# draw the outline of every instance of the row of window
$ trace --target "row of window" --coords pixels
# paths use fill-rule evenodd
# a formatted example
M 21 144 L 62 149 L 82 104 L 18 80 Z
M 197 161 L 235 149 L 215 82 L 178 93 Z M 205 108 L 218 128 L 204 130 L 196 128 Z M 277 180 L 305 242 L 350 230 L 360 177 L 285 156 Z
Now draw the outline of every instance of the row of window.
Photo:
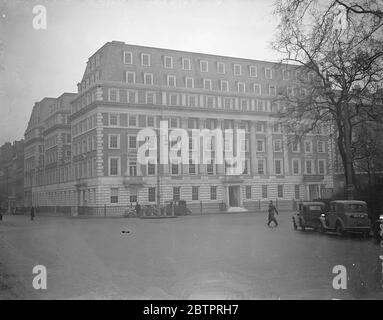
M 267 84 L 265 87 L 267 92 L 262 92 L 262 87 L 260 83 L 255 83 L 247 84 L 244 82 L 237 81 L 233 83 L 236 84 L 230 89 L 230 84 L 228 80 L 217 80 L 217 89 L 223 92 L 235 91 L 239 93 L 243 93 L 250 92 L 256 95 L 266 94 L 270 96 L 276 96 L 277 91 L 275 85 Z M 184 77 L 183 80 L 182 87 L 190 89 L 198 88 L 208 90 L 213 90 L 213 84 L 214 84 L 212 79 L 202 78 L 199 82 L 198 86 L 195 85 L 196 80 L 192 77 Z M 166 75 L 166 83 L 168 87 L 180 87 L 181 85 L 179 81 L 175 75 Z M 133 71 L 125 71 L 125 82 L 131 84 L 136 84 L 136 73 Z M 153 73 L 143 73 L 143 84 L 150 85 L 154 85 L 154 77 Z M 301 90 L 298 88 L 290 88 L 286 89 L 288 94 L 302 95 L 306 95 L 306 90 Z
M 293 176 L 303 174 L 311 175 L 316 173 L 322 175 L 327 175 L 326 159 L 318 159 L 316 169 L 314 166 L 315 161 L 312 159 L 303 159 L 304 167 L 304 171 L 301 170 L 302 160 L 300 159 L 292 159 L 291 164 L 292 168 L 291 168 Z M 188 174 L 193 175 L 198 174 L 198 169 L 201 173 L 201 168 L 190 159 L 188 167 L 188 172 L 182 172 L 182 165 L 178 163 L 173 163 L 169 165 L 170 173 L 172 175 Z M 121 157 L 109 157 L 109 176 L 121 176 Z M 138 176 L 138 165 L 136 158 L 132 158 L 127 161 L 128 175 L 131 176 Z M 284 161 L 281 159 L 274 159 L 274 174 L 279 175 L 284 175 Z M 262 158 L 257 159 L 257 174 L 262 175 L 266 174 L 266 159 Z M 206 175 L 216 175 L 216 166 L 212 160 L 211 163 L 206 165 Z M 146 166 L 146 175 L 150 176 L 156 174 L 156 165 L 152 163 L 148 163 Z M 243 170 L 242 174 L 249 174 L 250 160 L 248 159 L 243 160 Z M 225 173 L 227 173 L 229 166 L 225 164 Z
M 190 196 L 192 201 L 200 201 L 200 186 L 192 186 Z M 110 203 L 119 203 L 119 188 L 111 188 L 110 193 Z M 149 202 L 156 202 L 156 187 L 148 187 L 147 192 L 148 197 L 147 200 Z M 245 199 L 249 200 L 254 199 L 254 187 L 248 184 L 245 188 Z M 182 187 L 176 186 L 172 188 L 172 199 L 175 201 L 181 200 L 181 188 Z M 217 200 L 217 186 L 209 186 L 209 200 Z M 261 197 L 264 199 L 268 199 L 270 186 L 266 185 L 261 185 Z M 283 184 L 276 185 L 277 197 L 280 198 L 284 198 L 285 194 L 285 189 Z M 298 185 L 294 185 L 294 199 L 301 199 L 301 185 L 297 184 Z M 129 200 L 132 203 L 136 203 L 138 199 L 136 190 L 130 193 Z M 183 190 L 182 196 L 185 197 L 185 193 Z
M 108 149 L 120 149 L 120 134 L 108 134 Z M 205 138 L 207 141 L 204 147 L 206 151 L 212 151 L 216 150 L 216 144 L 215 137 L 214 136 L 210 137 Z M 137 142 L 137 135 L 128 135 L 128 149 L 135 149 L 138 147 Z M 266 144 L 265 139 L 256 139 L 256 152 L 266 152 Z M 273 152 L 283 152 L 283 145 L 281 139 L 273 139 Z M 306 140 L 303 142 L 304 148 L 304 153 L 313 153 L 313 140 Z M 197 151 L 198 143 L 193 136 L 189 136 L 189 143 L 188 141 L 190 151 Z M 325 153 L 326 142 L 318 139 L 317 144 L 317 153 Z M 247 138 L 241 142 L 241 151 L 247 152 L 250 150 L 249 145 L 249 139 Z M 295 142 L 291 144 L 291 151 L 294 153 L 300 153 L 300 142 Z M 225 139 L 225 150 L 232 150 L 231 145 L 228 145 Z M 172 141 L 174 146 L 175 142 L 179 142 L 179 139 Z
M 232 73 L 236 76 L 241 76 L 258 77 L 259 75 L 258 69 L 256 65 L 251 64 L 244 66 L 239 63 L 231 63 L 232 70 L 231 68 Z M 199 59 L 199 71 L 204 73 L 211 72 L 214 64 L 215 70 L 218 74 L 227 74 L 227 63 L 220 61 L 213 63 L 207 60 Z M 180 67 L 182 68 L 182 70 L 188 71 L 192 70 L 192 59 L 184 57 L 180 59 L 180 66 L 175 66 L 173 57 L 166 54 L 163 58 L 163 67 L 166 69 L 172 69 Z M 151 67 L 151 54 L 147 53 L 140 53 L 140 62 L 141 66 L 147 67 Z M 129 51 L 123 51 L 123 63 L 126 65 L 131 65 L 135 64 L 133 57 L 133 53 Z M 272 79 L 274 70 L 271 68 L 265 66 L 263 77 L 267 79 Z M 293 76 L 293 71 L 285 69 L 282 73 L 283 80 L 290 80 Z M 296 72 L 294 77 L 298 78 L 299 74 Z

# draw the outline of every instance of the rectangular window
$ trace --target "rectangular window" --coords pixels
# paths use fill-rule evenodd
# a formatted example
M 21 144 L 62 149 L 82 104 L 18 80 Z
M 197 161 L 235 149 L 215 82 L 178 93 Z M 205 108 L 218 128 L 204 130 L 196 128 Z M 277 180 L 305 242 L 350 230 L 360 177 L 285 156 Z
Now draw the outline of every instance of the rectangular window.
M 293 159 L 292 162 L 292 170 L 294 175 L 296 175 L 300 174 L 300 160 L 298 159 Z
M 197 186 L 192 186 L 192 200 L 199 200 L 199 187 Z
M 241 93 L 245 93 L 245 83 L 241 82 L 238 82 L 237 85 L 237 91 Z
M 262 185 L 262 198 L 268 198 L 268 190 L 267 185 Z
M 156 200 L 156 188 L 154 187 L 149 187 L 148 190 L 148 201 L 151 202 L 155 202 Z
M 155 175 L 156 173 L 156 165 L 154 163 L 150 162 L 147 165 L 147 174 L 150 175 Z
M 155 104 L 155 93 L 151 92 L 146 92 L 146 104 Z
M 312 153 L 312 141 L 307 140 L 304 142 L 305 148 L 305 153 Z
M 113 114 L 109 114 L 109 126 L 118 126 L 118 114 L 112 113 Z
M 231 100 L 232 102 L 231 98 L 224 98 L 224 108 L 227 109 L 231 109 Z
M 194 107 L 197 106 L 197 97 L 195 96 L 190 95 L 189 97 L 188 95 L 188 104 L 190 107 Z
M 217 62 L 217 73 L 224 74 L 225 72 L 225 64 L 222 62 Z
M 217 187 L 215 186 L 211 186 L 210 189 L 210 200 L 217 200 Z
M 294 188 L 294 193 L 295 199 L 300 199 L 300 185 L 295 185 Z
M 261 85 L 257 83 L 254 83 L 253 86 L 253 91 L 255 95 L 261 95 Z
M 210 79 L 204 79 L 204 89 L 207 90 L 212 90 L 212 83 Z
M 301 152 L 300 151 L 300 143 L 297 141 L 293 141 L 292 146 L 292 152 L 297 153 Z
M 220 80 L 220 90 L 225 92 L 229 91 L 228 81 L 226 80 Z
M 155 121 L 153 116 L 147 116 L 147 126 L 150 127 L 155 127 Z
M 126 71 L 126 83 L 129 83 L 134 84 L 135 82 L 135 72 L 131 71 Z
M 281 152 L 282 150 L 282 145 L 281 140 L 274 140 L 274 152 Z
M 113 88 L 109 88 L 109 100 L 112 101 L 117 101 L 115 102 L 119 101 L 119 93 L 118 89 Z
M 177 163 L 172 163 L 171 166 L 171 171 L 172 175 L 178 175 L 179 173 L 179 164 Z
M 263 122 L 257 122 L 256 127 L 256 131 L 259 132 L 264 132 L 265 130 L 265 123 Z
M 173 187 L 173 201 L 177 201 L 180 200 L 180 187 Z
M 275 174 L 278 175 L 282 174 L 282 161 L 283 160 L 277 159 L 274 160 Z
M 312 160 L 306 160 L 305 163 L 306 174 L 311 174 L 313 173 L 312 166 Z
M 130 203 L 136 203 L 137 201 L 138 196 L 137 195 L 137 190 L 134 190 L 134 189 L 130 191 L 130 194 L 129 199 Z
M 136 159 L 129 159 L 128 162 L 129 176 L 133 177 L 137 176 L 137 164 Z
M 245 189 L 246 199 L 251 199 L 252 197 L 252 192 L 251 188 L 252 190 L 251 186 L 246 186 Z
M 150 54 L 142 53 L 141 56 L 141 65 L 144 66 L 150 66 Z
M 111 157 L 113 158 L 109 158 L 109 175 L 111 176 L 115 176 L 119 175 L 119 158 L 115 158 Z
M 241 65 L 238 64 L 234 64 L 234 75 L 238 76 L 242 74 L 242 70 Z
M 183 70 L 191 70 L 191 63 L 190 59 L 186 58 L 183 58 L 182 61 L 182 66 Z
M 116 134 L 112 134 L 110 135 L 109 136 L 109 149 L 119 149 L 120 147 L 120 136 Z
M 200 62 L 200 71 L 203 72 L 208 72 L 208 61 L 202 60 Z
M 167 78 L 167 85 L 170 87 L 176 87 L 176 77 L 173 75 L 168 75 Z
M 194 164 L 192 159 L 189 159 L 189 174 L 194 174 L 192 175 L 196 174 L 196 165 Z M 190 136 L 189 140 L 189 142 L 191 138 Z
M 272 70 L 269 68 L 265 68 L 265 78 L 268 79 L 272 79 Z
M 240 100 L 241 102 L 241 109 L 244 111 L 248 111 L 249 109 L 249 101 L 246 99 L 242 99 Z
M 134 91 L 129 90 L 127 93 L 127 97 L 128 103 L 135 103 L 136 101 L 136 92 Z
M 130 52 L 124 51 L 124 64 L 131 64 L 133 63 L 133 59 L 132 52 Z
M 209 108 L 214 108 L 214 97 L 210 96 L 206 96 L 206 107 Z
M 144 84 L 151 85 L 153 85 L 153 74 L 151 73 L 145 73 L 144 76 Z
M 318 162 L 318 173 L 322 175 L 326 174 L 325 161 L 324 159 L 319 159 Z
M 253 65 L 251 66 L 249 66 L 249 73 L 250 77 L 257 77 L 257 67 Z
M 324 153 L 325 151 L 325 141 L 317 141 L 317 152 L 320 153 Z
M 194 79 L 190 77 L 185 77 L 185 87 L 188 88 L 194 88 Z
M 170 105 L 175 106 L 178 104 L 178 95 L 176 94 L 169 94 Z
M 255 150 L 258 152 L 265 152 L 265 141 L 263 140 L 256 140 L 257 149 Z
M 272 85 L 269 85 L 269 95 L 272 96 L 276 96 L 276 87 Z
M 170 128 L 178 128 L 179 126 L 179 119 L 174 117 L 172 117 L 169 122 Z
M 207 174 L 210 175 L 214 175 L 214 163 L 212 159 L 208 165 L 207 163 Z
M 167 68 L 173 68 L 173 58 L 170 56 L 164 56 L 164 67 Z
M 129 118 L 128 123 L 129 127 L 136 127 L 137 125 L 137 116 L 135 115 L 129 115 Z
M 136 149 L 137 147 L 137 143 L 136 136 L 134 135 L 129 135 L 128 138 L 129 138 L 128 141 L 128 148 L 131 149 Z
M 118 190 L 119 192 L 118 188 L 111 188 L 110 198 L 110 202 L 113 203 L 118 203 Z
M 283 80 L 289 80 L 290 78 L 290 71 L 288 70 L 283 70 Z
M 257 165 L 258 169 L 257 167 L 258 174 L 262 175 L 265 174 L 265 170 L 264 165 L 265 162 L 264 159 L 258 159 L 257 161 Z
M 283 198 L 283 190 L 284 192 L 283 188 L 283 185 L 277 185 L 277 194 L 278 198 Z

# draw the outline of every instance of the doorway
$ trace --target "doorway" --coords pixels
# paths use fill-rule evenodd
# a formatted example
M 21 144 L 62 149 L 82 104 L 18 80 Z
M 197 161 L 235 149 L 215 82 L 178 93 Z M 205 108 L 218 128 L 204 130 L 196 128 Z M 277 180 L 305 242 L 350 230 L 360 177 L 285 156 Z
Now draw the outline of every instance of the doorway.
M 229 206 L 232 207 L 239 207 L 240 186 L 230 186 L 228 187 L 229 191 Z

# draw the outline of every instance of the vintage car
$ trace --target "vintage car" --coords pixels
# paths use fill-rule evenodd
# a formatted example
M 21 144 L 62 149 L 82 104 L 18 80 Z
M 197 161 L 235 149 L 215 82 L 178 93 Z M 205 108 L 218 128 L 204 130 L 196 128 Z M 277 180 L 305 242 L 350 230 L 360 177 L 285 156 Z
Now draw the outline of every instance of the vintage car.
M 339 235 L 344 235 L 349 232 L 352 233 L 362 233 L 365 237 L 369 235 L 371 228 L 371 223 L 367 213 L 367 205 L 365 201 L 349 200 L 337 200 L 330 203 L 330 211 L 327 212 L 321 215 L 320 219 L 321 223 L 319 228 L 322 233 L 329 231 L 335 231 Z
M 299 226 L 303 232 L 307 228 L 318 229 L 320 226 L 320 217 L 325 211 L 325 204 L 322 202 L 301 202 L 298 207 L 299 211 L 295 214 L 294 214 L 292 218 L 293 224 L 294 229 L 297 230 Z
M 383 239 L 383 215 L 382 213 L 379 217 L 379 219 L 374 222 L 372 228 L 374 238 L 380 243 Z

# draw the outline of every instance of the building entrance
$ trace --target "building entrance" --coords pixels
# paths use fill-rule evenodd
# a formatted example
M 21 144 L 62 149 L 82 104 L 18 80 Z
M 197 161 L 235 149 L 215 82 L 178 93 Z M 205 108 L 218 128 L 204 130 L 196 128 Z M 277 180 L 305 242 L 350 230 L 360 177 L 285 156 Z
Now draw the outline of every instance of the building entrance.
M 240 199 L 240 186 L 229 186 L 229 206 L 232 207 L 239 207 L 240 205 L 239 201 Z

